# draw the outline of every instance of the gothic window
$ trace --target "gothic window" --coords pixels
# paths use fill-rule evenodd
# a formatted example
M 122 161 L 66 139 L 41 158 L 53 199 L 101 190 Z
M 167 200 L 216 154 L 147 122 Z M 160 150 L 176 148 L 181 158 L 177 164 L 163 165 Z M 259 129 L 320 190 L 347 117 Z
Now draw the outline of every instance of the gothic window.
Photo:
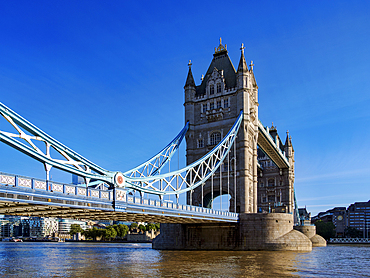
M 214 85 L 210 85 L 210 95 L 213 95 L 214 93 Z
M 266 196 L 262 196 L 262 203 L 266 203 L 267 201 L 267 200 Z
M 197 147 L 199 148 L 203 148 L 204 146 L 204 140 L 202 139 L 198 139 L 197 143 Z
M 275 182 L 274 179 L 269 179 L 268 181 L 268 185 L 269 187 L 274 186 L 275 186 Z
M 213 110 L 214 108 L 214 102 L 211 102 L 210 105 L 210 110 Z
M 224 102 L 224 108 L 230 107 L 229 106 L 229 99 L 225 99 Z
M 219 132 L 215 132 L 211 134 L 210 139 L 210 145 L 214 145 L 218 144 L 221 140 L 221 133 Z
M 268 195 L 268 202 L 270 203 L 271 202 L 275 202 L 275 195 Z
M 217 109 L 221 108 L 221 101 L 219 101 L 221 100 L 217 101 Z
M 221 85 L 219 82 L 217 85 L 217 93 L 221 93 Z

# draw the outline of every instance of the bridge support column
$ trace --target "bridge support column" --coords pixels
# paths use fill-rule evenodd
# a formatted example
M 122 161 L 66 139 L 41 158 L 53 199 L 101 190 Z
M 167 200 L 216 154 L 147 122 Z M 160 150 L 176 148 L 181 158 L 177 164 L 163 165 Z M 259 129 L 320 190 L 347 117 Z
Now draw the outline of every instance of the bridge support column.
M 153 242 L 153 248 L 161 250 L 259 250 L 312 251 L 312 244 L 310 239 L 302 233 L 293 229 L 293 215 L 281 213 L 240 213 L 240 221 L 236 223 L 171 224 L 161 224 L 161 233 Z
M 316 234 L 316 226 L 312 225 L 308 226 L 294 226 L 294 229 L 304 234 L 311 240 L 313 248 L 314 247 L 322 247 L 327 245 L 326 240 L 322 237 L 321 236 Z

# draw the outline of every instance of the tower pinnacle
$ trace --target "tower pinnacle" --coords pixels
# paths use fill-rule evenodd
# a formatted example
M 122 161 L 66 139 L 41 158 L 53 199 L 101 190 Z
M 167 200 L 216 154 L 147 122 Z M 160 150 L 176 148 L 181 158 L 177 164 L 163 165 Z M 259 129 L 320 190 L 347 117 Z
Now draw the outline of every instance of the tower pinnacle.
M 226 43 L 224 47 L 222 44 L 222 39 L 221 36 L 219 40 L 220 42 L 220 43 L 218 47 L 216 48 L 215 46 L 215 54 L 225 51 L 227 51 L 227 47 Z
M 241 49 L 241 55 L 238 67 L 238 72 L 247 72 L 248 70 L 247 64 L 245 59 L 244 54 L 245 47 L 243 43 L 241 45 L 240 51 Z
M 189 68 L 187 79 L 186 82 L 185 87 L 187 86 L 191 86 L 195 88 L 195 84 L 191 69 L 191 66 L 192 64 L 190 59 L 188 64 Z
M 244 43 L 243 44 L 242 42 L 241 47 L 240 49 L 242 53 L 244 56 L 244 49 L 245 51 Z

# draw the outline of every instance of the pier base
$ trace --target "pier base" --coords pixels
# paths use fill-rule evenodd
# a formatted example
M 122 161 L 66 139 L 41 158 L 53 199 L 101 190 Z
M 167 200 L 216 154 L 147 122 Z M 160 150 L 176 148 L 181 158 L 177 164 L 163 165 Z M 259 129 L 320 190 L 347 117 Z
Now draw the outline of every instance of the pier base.
M 312 243 L 312 247 L 322 247 L 327 246 L 327 243 L 325 239 L 319 235 L 316 234 L 316 226 L 312 225 L 313 226 L 294 226 L 294 229 L 298 231 L 299 231 L 305 235 L 310 239 Z
M 161 250 L 259 250 L 312 251 L 312 244 L 310 239 L 302 233 L 293 229 L 293 215 L 282 213 L 240 213 L 240 221 L 236 223 L 198 224 L 161 224 L 161 232 L 159 236 L 153 240 L 153 248 Z

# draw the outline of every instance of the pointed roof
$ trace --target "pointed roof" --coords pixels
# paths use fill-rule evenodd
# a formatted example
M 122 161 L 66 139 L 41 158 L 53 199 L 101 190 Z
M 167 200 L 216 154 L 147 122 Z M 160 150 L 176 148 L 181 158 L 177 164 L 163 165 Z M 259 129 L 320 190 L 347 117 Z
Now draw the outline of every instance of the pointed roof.
M 287 137 L 286 135 L 285 145 L 283 146 L 288 147 L 292 147 L 293 152 L 294 150 L 292 143 L 292 139 L 290 135 L 289 137 L 289 131 L 287 131 Z
M 184 87 L 191 86 L 196 87 L 192 73 L 191 68 L 191 66 L 192 64 L 190 60 L 188 65 L 189 67 L 189 69 L 188 74 L 185 85 Z
M 285 146 L 290 146 L 292 144 L 291 141 L 291 137 L 289 136 L 289 132 L 287 129 L 287 134 L 285 142 Z
M 241 51 L 241 55 L 238 68 L 238 72 L 246 72 L 248 71 L 248 67 L 244 56 L 244 50 L 245 48 L 243 42 L 242 45 L 240 49 Z
M 200 85 L 196 87 L 196 95 L 204 95 L 206 92 L 206 85 L 208 80 L 212 73 L 215 68 L 219 71 L 223 70 L 224 80 L 225 78 L 225 84 L 226 88 L 234 88 L 236 85 L 236 71 L 228 55 L 228 52 L 226 48 L 226 44 L 223 46 L 220 38 L 220 44 L 215 50 L 212 61 Z

